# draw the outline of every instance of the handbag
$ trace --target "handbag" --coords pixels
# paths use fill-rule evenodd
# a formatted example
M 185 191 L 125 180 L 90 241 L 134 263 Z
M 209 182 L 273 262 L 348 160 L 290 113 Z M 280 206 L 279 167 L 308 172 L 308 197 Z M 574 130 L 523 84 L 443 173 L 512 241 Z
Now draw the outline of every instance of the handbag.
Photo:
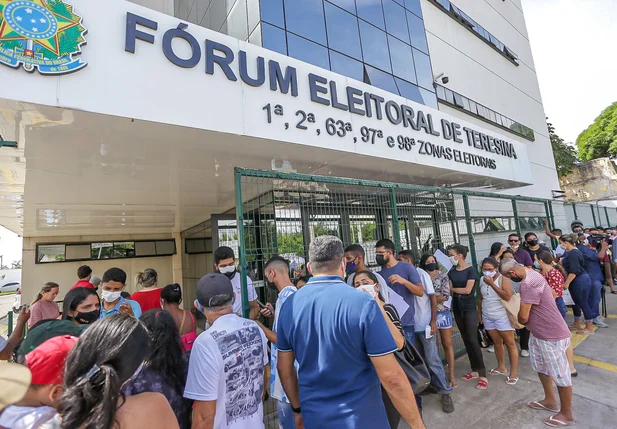
M 393 352 L 395 356 L 410 382 L 411 386 L 415 394 L 418 394 L 424 391 L 430 384 L 430 373 L 419 351 L 410 343 L 405 338 L 405 345 L 402 350 Z
M 517 329 L 521 329 L 526 327 L 518 322 L 518 314 L 520 310 L 520 293 L 513 293 L 509 301 L 503 300 L 499 300 L 505 309 L 512 328 Z
M 193 344 L 197 338 L 197 335 L 195 331 L 196 327 L 195 324 L 195 320 L 192 314 L 189 311 L 192 321 L 192 327 L 193 331 L 183 335 L 181 335 L 181 341 L 184 352 L 192 350 Z M 180 334 L 183 328 L 186 316 L 187 311 L 185 309 L 183 316 L 180 328 Z
M 479 345 L 483 348 L 488 348 L 490 345 L 489 338 L 484 326 L 481 322 L 479 325 L 478 323 L 478 330 L 477 332 Z

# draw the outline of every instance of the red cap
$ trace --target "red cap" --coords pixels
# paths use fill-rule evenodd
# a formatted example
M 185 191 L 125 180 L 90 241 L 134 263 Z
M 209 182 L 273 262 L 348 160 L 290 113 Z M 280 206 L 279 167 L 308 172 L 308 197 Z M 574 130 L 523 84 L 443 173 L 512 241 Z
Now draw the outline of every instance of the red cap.
M 65 362 L 70 351 L 78 340 L 78 338 L 72 336 L 66 335 L 52 338 L 44 342 L 29 353 L 25 357 L 28 367 L 32 374 L 32 379 L 31 384 L 36 385 L 41 385 L 60 384 L 63 382 Z

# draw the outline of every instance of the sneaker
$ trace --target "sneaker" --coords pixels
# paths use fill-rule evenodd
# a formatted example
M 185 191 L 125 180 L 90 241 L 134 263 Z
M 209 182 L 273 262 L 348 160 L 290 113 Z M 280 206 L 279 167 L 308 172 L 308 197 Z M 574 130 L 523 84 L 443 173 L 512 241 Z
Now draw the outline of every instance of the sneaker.
M 530 355 L 529 351 L 524 349 L 522 350 L 521 351 L 521 356 L 524 357 L 529 357 Z
M 425 390 L 420 393 L 420 396 L 426 396 L 432 394 L 437 394 L 439 393 L 437 389 L 432 385 L 429 385 Z
M 593 321 L 594 324 L 602 328 L 608 328 L 608 325 L 603 321 L 601 316 L 597 316 Z
M 454 405 L 450 394 L 446 394 L 442 395 L 442 411 L 445 413 L 453 413 L 454 411 Z
M 495 352 L 495 348 L 494 345 L 490 345 L 488 348 L 488 352 L 493 353 Z

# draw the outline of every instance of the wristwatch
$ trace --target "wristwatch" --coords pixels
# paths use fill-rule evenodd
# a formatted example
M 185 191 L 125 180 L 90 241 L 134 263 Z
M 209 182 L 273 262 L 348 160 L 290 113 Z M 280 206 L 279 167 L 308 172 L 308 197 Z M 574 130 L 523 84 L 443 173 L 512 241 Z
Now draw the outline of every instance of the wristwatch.
M 291 408 L 293 412 L 293 413 L 298 414 L 302 413 L 301 412 L 301 407 L 295 408 L 292 406 Z

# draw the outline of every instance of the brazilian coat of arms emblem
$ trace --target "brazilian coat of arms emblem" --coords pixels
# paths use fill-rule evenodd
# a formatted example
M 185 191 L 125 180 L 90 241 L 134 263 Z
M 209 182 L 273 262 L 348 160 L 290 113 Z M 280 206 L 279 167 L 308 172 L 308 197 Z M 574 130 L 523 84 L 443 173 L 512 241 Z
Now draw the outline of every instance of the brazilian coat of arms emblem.
M 58 75 L 73 72 L 81 69 L 88 64 L 79 58 L 73 58 L 81 53 L 81 46 L 87 42 L 84 37 L 87 31 L 82 25 L 82 18 L 74 12 L 73 7 L 62 0 L 0 0 L 0 63 L 16 68 L 22 65 L 26 71 L 33 72 L 36 68 L 43 75 Z

